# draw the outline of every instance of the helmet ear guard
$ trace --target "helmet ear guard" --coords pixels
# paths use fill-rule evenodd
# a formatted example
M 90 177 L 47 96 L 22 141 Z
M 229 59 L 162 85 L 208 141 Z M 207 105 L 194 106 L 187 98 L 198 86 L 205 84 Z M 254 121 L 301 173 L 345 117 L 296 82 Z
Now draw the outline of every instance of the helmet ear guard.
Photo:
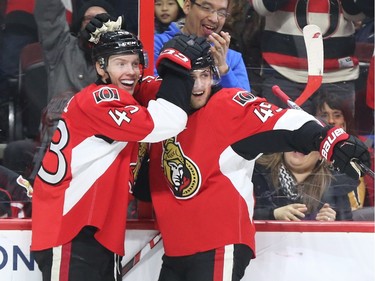
M 97 62 L 98 62 L 101 69 L 105 69 L 106 65 L 106 62 L 104 58 L 103 57 L 99 57 L 97 60 Z
M 149 57 L 147 51 L 144 50 L 143 53 L 143 64 L 142 64 L 144 69 L 148 67 L 149 61 Z

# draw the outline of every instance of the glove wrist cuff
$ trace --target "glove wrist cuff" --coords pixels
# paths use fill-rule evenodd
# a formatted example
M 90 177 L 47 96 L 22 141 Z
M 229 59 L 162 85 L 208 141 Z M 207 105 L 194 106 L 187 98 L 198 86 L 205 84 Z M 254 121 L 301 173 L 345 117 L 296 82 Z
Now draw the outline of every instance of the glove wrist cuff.
M 173 48 L 167 48 L 161 52 L 158 58 L 156 65 L 157 68 L 163 59 L 167 59 L 179 65 L 188 70 L 192 69 L 191 68 L 191 62 L 189 58 L 177 50 Z
M 320 145 L 320 153 L 326 160 L 331 161 L 332 159 L 333 151 L 336 144 L 341 141 L 349 139 L 349 135 L 345 132 L 343 128 L 333 127 L 327 132 L 326 136 L 322 141 Z

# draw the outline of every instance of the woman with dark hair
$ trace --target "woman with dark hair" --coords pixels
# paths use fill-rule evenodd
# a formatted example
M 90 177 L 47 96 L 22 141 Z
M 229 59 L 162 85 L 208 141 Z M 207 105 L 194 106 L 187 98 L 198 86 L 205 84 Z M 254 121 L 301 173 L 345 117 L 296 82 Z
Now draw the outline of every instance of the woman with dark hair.
M 357 133 L 354 127 L 354 120 L 350 112 L 349 105 L 339 100 L 335 94 L 328 92 L 324 92 L 316 99 L 316 116 L 330 125 L 341 127 L 350 134 L 357 135 Z M 354 220 L 374 220 L 374 179 L 369 176 L 360 177 L 360 182 L 356 189 L 352 191 L 348 194 L 353 212 L 353 216 Z M 373 158 L 373 138 L 367 139 L 362 136 L 358 136 L 368 147 Z M 364 206 L 370 206 L 373 208 L 367 208 L 363 209 Z M 372 160 L 372 169 L 374 169 L 373 159 Z
M 330 125 L 334 125 L 339 126 L 345 129 L 348 133 L 356 135 L 358 134 L 354 128 L 354 119 L 351 113 L 349 104 L 341 100 L 333 93 L 325 91 L 321 93 L 323 94 L 318 95 L 315 101 L 315 116 L 321 119 Z

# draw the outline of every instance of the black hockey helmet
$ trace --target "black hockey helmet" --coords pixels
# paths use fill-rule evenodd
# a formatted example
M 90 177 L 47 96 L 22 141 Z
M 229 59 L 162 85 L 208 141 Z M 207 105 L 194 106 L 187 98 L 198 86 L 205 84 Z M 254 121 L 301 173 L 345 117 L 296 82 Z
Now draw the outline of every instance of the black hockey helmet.
M 219 82 L 220 78 L 220 74 L 218 70 L 213 57 L 212 56 L 210 49 L 208 47 L 207 51 L 208 52 L 202 55 L 202 56 L 192 61 L 192 70 L 196 70 L 208 67 L 210 67 L 211 71 L 212 71 L 215 82 L 215 84 Z M 208 41 L 207 44 L 209 44 Z
M 139 54 L 140 63 L 145 69 L 147 66 L 147 60 L 143 51 L 143 46 L 140 40 L 133 34 L 127 31 L 123 30 L 113 31 L 102 34 L 100 38 L 98 43 L 93 45 L 92 52 L 92 56 L 93 60 L 98 62 L 102 68 L 106 68 L 108 62 L 108 58 L 112 55 L 123 54 Z
M 193 61 L 192 62 L 192 68 L 193 70 L 207 67 L 211 67 L 215 65 L 214 59 L 213 58 L 209 50 L 206 54 L 204 54 L 200 57 Z

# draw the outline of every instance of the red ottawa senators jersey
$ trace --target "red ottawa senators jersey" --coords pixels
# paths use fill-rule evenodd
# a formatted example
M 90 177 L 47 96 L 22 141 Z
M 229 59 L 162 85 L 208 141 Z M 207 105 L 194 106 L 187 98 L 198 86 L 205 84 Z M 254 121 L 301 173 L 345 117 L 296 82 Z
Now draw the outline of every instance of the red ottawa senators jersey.
M 213 95 L 206 105 L 189 116 L 186 129 L 176 136 L 157 144 L 152 144 L 150 151 L 150 187 L 157 220 L 163 238 L 165 253 L 169 256 L 183 256 L 205 251 L 231 244 L 247 244 L 255 253 L 255 228 L 252 220 L 254 204 L 252 177 L 254 162 L 261 152 L 269 152 L 295 150 L 307 153 L 313 149 L 311 145 L 314 133 L 301 134 L 300 129 L 306 123 L 312 124 L 313 132 L 321 133 L 322 127 L 314 117 L 300 110 L 282 109 L 268 103 L 265 99 L 256 97 L 250 93 L 239 89 L 223 89 Z
M 185 127 L 187 116 L 182 109 L 163 99 L 150 102 L 147 108 L 141 106 L 130 94 L 111 85 L 101 85 L 91 84 L 73 97 L 64 110 L 35 181 L 33 197 L 32 250 L 41 250 L 64 244 L 72 240 L 85 225 L 98 227 L 95 238 L 106 248 L 120 255 L 124 255 L 124 243 L 129 189 L 139 168 L 138 142 L 158 142 L 178 133 Z M 140 84 L 139 91 L 156 92 L 161 81 L 149 80 Z M 171 120 L 175 123 L 172 127 Z

